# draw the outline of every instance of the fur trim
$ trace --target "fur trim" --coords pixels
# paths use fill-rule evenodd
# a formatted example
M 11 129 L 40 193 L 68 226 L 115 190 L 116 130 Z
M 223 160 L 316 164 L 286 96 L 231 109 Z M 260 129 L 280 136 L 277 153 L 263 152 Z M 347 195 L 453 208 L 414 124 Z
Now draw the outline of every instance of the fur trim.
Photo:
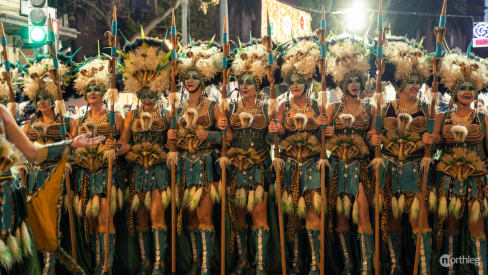
M 8 271 L 10 270 L 13 264 L 12 256 L 9 249 L 2 239 L 0 239 L 0 265 L 6 269 Z
M 283 57 L 283 63 L 281 67 L 282 76 L 286 79 L 293 71 L 307 78 L 311 78 L 315 72 L 318 65 L 321 59 L 319 45 L 312 40 L 303 39 L 299 41 L 295 44 L 291 46 Z
M 321 170 L 322 167 L 330 167 L 330 163 L 329 163 L 328 159 L 319 159 L 316 166 L 317 170 Z
M 283 159 L 279 158 L 274 158 L 272 162 L 275 172 L 278 171 L 282 171 L 285 165 L 285 163 Z
M 253 121 L 253 115 L 247 112 L 241 112 L 240 114 L 239 112 L 239 117 L 241 124 L 242 128 L 249 128 Z
M 103 154 L 103 158 L 105 159 L 114 161 L 115 160 L 117 156 L 115 150 L 113 149 L 109 149 L 111 150 L 105 150 Z
M 253 209 L 256 203 L 254 193 L 255 195 L 255 191 L 254 190 L 250 190 L 248 194 L 247 208 L 248 212 L 252 212 Z
M 340 114 L 339 118 L 342 123 L 344 123 L 345 128 L 352 128 L 353 124 L 355 121 L 355 119 L 353 115 L 344 113 L 342 114 Z
M 91 137 L 93 137 L 97 136 L 98 132 L 98 127 L 96 123 L 97 122 L 84 122 L 81 127 L 83 128 L 86 133 L 90 133 L 91 135 Z
M 72 173 L 72 164 L 70 162 L 66 162 L 65 167 L 65 173 L 69 174 L 68 175 Z
M 437 208 L 437 199 L 436 195 L 432 190 L 429 194 L 429 212 L 434 213 L 436 213 L 435 212 Z
M 195 108 L 191 108 L 191 107 L 186 110 L 184 116 L 183 114 L 183 118 L 185 121 L 187 126 L 185 127 L 190 128 L 191 128 L 195 126 L 198 118 L 198 112 Z
M 354 202 L 353 206 L 352 219 L 354 224 L 359 224 L 359 207 L 357 199 Z
M 284 191 L 282 195 L 282 202 L 283 212 L 287 214 L 290 214 L 293 210 L 292 198 L 291 197 L 288 193 L 287 191 Z
M 167 163 L 168 167 L 171 167 L 172 163 L 173 164 L 176 166 L 178 162 L 178 156 L 179 158 L 178 152 L 168 152 L 167 157 Z
M 25 251 L 23 249 L 22 239 L 21 235 L 21 231 L 20 227 L 17 227 L 16 231 L 15 229 L 15 236 L 18 243 L 20 252 L 23 257 L 25 255 Z
M 297 214 L 299 217 L 304 218 L 306 214 L 306 206 L 304 197 L 300 197 L 298 204 L 297 213 Z
M 375 168 L 379 166 L 385 167 L 385 163 L 383 159 L 381 158 L 373 158 L 375 159 L 371 160 L 370 165 L 369 163 L 368 167 L 372 167 Z
M 276 114 L 278 111 L 278 103 L 277 99 L 270 98 L 268 101 L 268 115 Z
M 448 212 L 447 204 L 447 200 L 445 196 L 442 196 L 439 203 L 438 213 L 438 217 L 444 221 L 447 216 Z
M 307 123 L 308 119 L 306 115 L 301 113 L 296 113 L 293 118 L 294 120 L 295 125 L 298 130 L 301 131 L 305 130 Z
M 420 207 L 419 200 L 415 197 L 412 204 L 410 211 L 410 219 L 412 220 L 416 220 L 418 217 Z
M 344 212 L 343 205 L 342 201 L 340 197 L 337 197 L 336 204 L 336 209 L 337 215 L 341 216 Z
M 401 194 L 398 200 L 398 211 L 401 216 L 405 211 L 405 198 L 404 194 Z
M 238 188 L 235 195 L 235 203 L 238 207 L 242 208 L 246 207 L 247 200 L 247 196 L 246 191 L 244 188 Z
M 222 170 L 227 169 L 227 167 L 231 164 L 231 160 L 227 157 L 223 156 L 217 159 L 217 163 L 218 163 Z
M 215 203 L 219 202 L 219 196 L 217 191 L 214 185 L 212 184 L 210 184 L 210 196 L 213 202 Z
M 255 199 L 255 203 L 257 204 L 261 202 L 263 200 L 264 196 L 264 190 L 263 186 L 259 185 L 258 185 L 255 190 L 255 195 L 254 193 Z
M 38 136 L 43 137 L 47 135 L 47 125 L 43 122 L 39 121 L 35 121 L 31 126 L 31 130 L 32 129 L 36 132 Z
M 16 263 L 21 261 L 22 257 L 22 252 L 19 246 L 19 244 L 15 237 L 13 235 L 9 235 L 8 239 L 7 240 L 7 246 L 11 254 L 13 262 Z
M 109 106 L 114 105 L 117 101 L 118 103 L 119 95 L 118 90 L 115 88 L 108 88 L 106 92 L 103 97 L 104 101 L 108 103 Z
M 394 196 L 393 195 L 391 202 L 392 213 L 394 218 L 397 219 L 399 218 L 400 214 L 399 208 L 398 205 L 398 201 L 396 197 Z
M 119 209 L 123 209 L 124 203 L 124 197 L 122 189 L 118 188 L 117 191 L 118 203 L 118 207 Z
M 100 199 L 97 194 L 92 198 L 91 203 L 91 214 L 93 217 L 97 217 L 99 213 L 100 209 Z
M 153 122 L 153 118 L 151 114 L 147 112 L 143 112 L 140 116 L 140 123 L 142 131 L 146 131 L 151 129 Z
M 347 219 L 349 219 L 350 218 L 351 210 L 352 203 L 351 202 L 349 196 L 345 195 L 347 196 L 344 196 L 342 201 L 343 201 L 344 214 Z
M 451 133 L 453 134 L 454 138 L 457 143 L 464 143 L 468 133 L 468 131 L 467 127 L 460 125 L 455 125 L 451 127 Z
M 132 212 L 136 212 L 138 209 L 140 205 L 140 201 L 138 195 L 136 194 L 135 196 L 134 194 L 131 205 L 131 210 Z
M 420 167 L 421 169 L 421 171 L 428 171 L 428 169 L 432 163 L 433 161 L 433 159 L 429 157 L 423 157 L 421 161 Z
M 34 101 L 37 93 L 44 90 L 51 94 L 55 99 L 57 92 L 58 88 L 56 84 L 51 77 L 50 71 L 54 69 L 53 62 L 51 58 L 44 58 L 39 61 L 34 62 L 31 66 L 27 69 L 29 77 L 25 78 L 23 93 L 32 101 Z M 69 68 L 65 65 L 60 63 L 59 66 L 58 73 L 60 77 L 60 81 L 64 87 L 69 83 L 70 78 L 68 74 Z M 60 90 L 63 92 L 63 89 Z
M 406 113 L 399 113 L 397 117 L 397 121 L 400 129 L 405 131 L 408 130 L 410 125 L 413 120 L 412 116 L 410 114 Z
M 145 194 L 144 201 L 144 205 L 146 208 L 146 209 L 150 211 L 151 209 L 152 201 L 151 194 L 148 190 Z
M 236 55 L 232 63 L 231 69 L 233 74 L 238 76 L 242 75 L 246 73 L 251 73 L 253 77 L 261 83 L 266 76 L 267 78 L 268 57 L 267 59 L 268 53 L 266 50 L 266 47 L 262 44 L 255 44 L 242 48 Z
M 457 219 L 460 219 L 462 214 L 460 211 L 462 206 L 462 203 L 460 199 L 458 197 L 456 200 L 456 203 L 453 214 Z
M 22 251 L 24 252 L 24 256 L 31 255 L 32 255 L 32 240 L 30 236 L 30 234 L 27 228 L 25 221 L 23 221 L 21 225 L 21 229 L 22 247 Z
M 85 214 L 87 217 L 91 217 L 92 215 L 92 200 L 88 200 L 87 205 L 86 203 Z
M 471 207 L 470 219 L 470 223 L 474 223 L 478 221 L 481 215 L 481 209 L 479 201 L 475 200 Z
M 483 201 L 484 210 L 483 215 L 486 218 L 488 215 L 488 201 L 486 197 Z
M 65 103 L 64 105 L 64 100 L 56 100 L 55 103 L 54 113 L 57 115 L 60 114 L 63 116 L 65 116 L 67 111 L 66 110 Z
M 203 188 L 198 188 L 193 195 L 194 196 L 191 196 L 189 204 L 189 208 L 191 211 L 195 210 L 198 205 L 200 201 L 203 190 Z
M 109 60 L 107 59 L 105 60 L 96 58 L 90 61 L 85 64 L 81 67 L 77 76 L 74 82 L 74 87 L 79 95 L 86 95 L 86 90 L 91 84 L 95 84 L 102 91 L 106 91 L 109 87 L 111 76 L 109 69 Z
M 111 190 L 110 203 L 109 208 L 110 206 L 110 211 L 112 214 L 116 212 L 117 208 L 117 190 L 115 186 L 112 186 Z
M 204 80 L 208 81 L 212 79 L 216 76 L 218 72 L 222 70 L 222 59 L 223 55 L 221 51 L 216 47 L 212 46 L 210 47 L 206 44 L 200 44 L 202 45 L 187 48 L 184 53 L 184 56 L 179 59 L 179 64 L 178 68 L 179 72 L 182 76 L 191 68 L 197 69 L 201 73 Z
M 359 75 L 365 83 L 368 77 L 370 68 L 368 51 L 363 52 L 363 48 L 362 44 L 354 39 L 346 39 L 330 46 L 328 50 L 332 58 L 332 60 L 328 62 L 328 71 L 332 76 L 335 83 L 339 86 L 351 73 L 355 73 Z
M 125 67 L 122 74 L 126 91 L 135 94 L 145 88 L 149 88 L 150 91 L 160 94 L 167 90 L 170 85 L 170 59 L 166 57 L 167 53 L 161 47 L 142 42 L 142 45 L 128 52 L 124 60 L 124 65 Z
M 321 213 L 321 195 L 317 192 L 315 192 L 313 196 L 313 208 L 316 213 L 320 215 Z
M 443 85 L 452 92 L 456 92 L 458 85 L 466 79 L 474 82 L 477 91 L 481 90 L 488 82 L 487 68 L 484 64 L 476 60 L 468 58 L 467 56 L 457 53 L 451 53 L 443 56 L 439 74 Z

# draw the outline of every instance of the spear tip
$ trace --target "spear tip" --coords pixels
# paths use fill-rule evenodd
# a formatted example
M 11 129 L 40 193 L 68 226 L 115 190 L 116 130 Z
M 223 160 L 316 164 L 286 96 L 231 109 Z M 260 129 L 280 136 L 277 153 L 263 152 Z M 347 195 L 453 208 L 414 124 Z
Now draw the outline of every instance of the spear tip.
M 325 20 L 325 5 L 322 5 L 322 20 Z
M 172 26 L 176 26 L 175 20 L 174 9 L 173 7 L 172 10 L 172 22 L 171 20 L 172 24 L 171 22 Z
M 270 26 L 269 13 L 268 9 L 266 12 L 267 24 L 267 26 Z
M 444 16 L 446 16 L 447 12 L 447 0 L 444 0 L 443 3 L 441 15 Z
M 382 0 L 379 0 L 379 9 L 378 11 L 381 15 L 383 11 L 383 9 Z
M 114 22 L 117 21 L 117 9 L 115 5 L 113 7 L 113 20 Z
M 224 16 L 223 25 L 223 32 L 226 33 L 227 31 L 227 23 L 226 16 Z
M 7 36 L 5 34 L 3 23 L 0 19 L 0 35 L 3 37 Z

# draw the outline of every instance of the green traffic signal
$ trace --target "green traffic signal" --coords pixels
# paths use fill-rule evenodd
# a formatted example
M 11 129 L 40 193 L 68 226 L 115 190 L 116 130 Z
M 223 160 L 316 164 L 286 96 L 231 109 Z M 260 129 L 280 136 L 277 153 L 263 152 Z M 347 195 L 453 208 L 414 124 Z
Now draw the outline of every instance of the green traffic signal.
M 30 29 L 29 36 L 31 41 L 35 43 L 43 43 L 46 41 L 47 35 L 45 31 L 45 28 L 41 26 L 32 26 Z

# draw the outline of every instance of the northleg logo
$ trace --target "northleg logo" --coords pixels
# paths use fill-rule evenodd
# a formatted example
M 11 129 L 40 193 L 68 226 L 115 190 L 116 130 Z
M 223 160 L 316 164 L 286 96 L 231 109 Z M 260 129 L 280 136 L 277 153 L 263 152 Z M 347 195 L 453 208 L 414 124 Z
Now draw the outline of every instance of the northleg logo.
M 452 257 L 451 258 L 449 254 L 444 254 L 439 258 L 439 262 L 441 266 L 446 268 L 452 265 L 461 264 L 472 264 L 476 266 L 478 266 L 480 262 L 479 258 L 474 258 L 470 256 L 464 256 Z

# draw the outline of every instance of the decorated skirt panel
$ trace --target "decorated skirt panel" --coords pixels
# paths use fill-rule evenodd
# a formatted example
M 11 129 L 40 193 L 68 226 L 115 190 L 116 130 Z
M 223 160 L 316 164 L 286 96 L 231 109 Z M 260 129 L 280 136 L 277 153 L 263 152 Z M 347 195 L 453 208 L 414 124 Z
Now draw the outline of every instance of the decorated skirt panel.
M 263 163 L 256 164 L 244 170 L 241 170 L 234 166 L 231 166 L 231 174 L 236 182 L 238 188 L 245 188 L 252 189 L 255 184 L 262 183 L 264 182 L 265 174 L 271 162 L 269 158 Z
M 108 172 L 108 167 L 99 170 L 95 172 L 82 168 L 78 167 L 75 170 L 75 189 L 78 193 L 82 193 L 86 192 L 87 197 L 90 198 L 96 195 L 100 195 L 104 197 L 107 191 L 107 184 L 109 175 Z M 119 166 L 113 164 L 112 171 L 112 189 L 118 186 L 118 179 L 117 174 Z
M 7 173 L 3 173 L 1 177 L 0 184 L 0 197 L 2 201 L 0 205 L 1 212 L 0 213 L 0 230 L 10 231 L 15 223 L 15 202 L 14 193 L 16 189 L 16 182 L 14 178 Z
M 421 183 L 423 173 L 420 170 L 420 165 L 421 159 L 414 160 L 406 162 L 396 162 L 391 159 L 384 157 L 385 167 L 381 167 L 380 172 L 381 183 L 380 188 L 383 189 L 385 184 L 384 183 L 388 172 L 391 179 L 392 185 L 392 189 L 393 193 L 402 192 L 408 192 L 412 193 L 417 194 L 419 189 L 418 187 Z M 431 182 L 428 182 L 428 186 L 430 186 Z
M 330 163 L 329 180 L 331 180 L 337 174 L 337 194 L 345 193 L 357 197 L 359 188 L 359 183 L 361 180 L 361 161 L 359 160 L 354 161 L 348 165 L 339 159 L 334 157 L 329 158 Z
M 449 194 L 449 196 L 467 196 L 471 198 L 476 198 L 481 195 L 484 196 L 483 188 L 487 185 L 487 180 L 485 176 L 476 176 L 470 177 L 465 180 L 461 182 L 456 178 L 446 174 L 439 174 L 438 183 L 443 182 L 443 190 L 445 194 Z
M 320 160 L 317 157 L 309 159 L 304 162 L 298 162 L 291 158 L 286 158 L 285 163 L 284 184 L 286 189 L 290 189 L 294 188 L 293 184 L 298 180 L 299 188 L 299 193 L 302 194 L 310 190 L 316 190 L 321 188 L 321 171 L 317 167 L 317 162 Z
M 216 158 L 213 154 L 214 150 L 203 150 L 189 156 L 186 152 L 181 154 L 179 160 L 177 169 L 178 173 L 177 177 L 179 182 L 181 182 L 183 173 L 184 177 L 186 186 L 197 185 L 203 185 L 209 182 L 213 182 L 218 180 L 215 163 Z
M 165 164 L 160 164 L 151 166 L 146 169 L 142 165 L 135 164 L 131 167 L 131 171 L 133 174 L 133 178 L 131 178 L 131 182 L 134 186 L 135 191 L 149 191 L 157 189 L 162 189 L 168 186 L 169 182 L 168 170 Z
M 29 172 L 27 175 L 27 179 L 26 183 L 27 191 L 28 195 L 31 195 L 36 192 L 41 188 L 42 188 L 45 182 L 49 177 L 51 173 L 57 165 L 57 161 L 56 163 L 49 162 L 49 163 L 45 162 L 40 166 L 33 165 L 29 162 Z

